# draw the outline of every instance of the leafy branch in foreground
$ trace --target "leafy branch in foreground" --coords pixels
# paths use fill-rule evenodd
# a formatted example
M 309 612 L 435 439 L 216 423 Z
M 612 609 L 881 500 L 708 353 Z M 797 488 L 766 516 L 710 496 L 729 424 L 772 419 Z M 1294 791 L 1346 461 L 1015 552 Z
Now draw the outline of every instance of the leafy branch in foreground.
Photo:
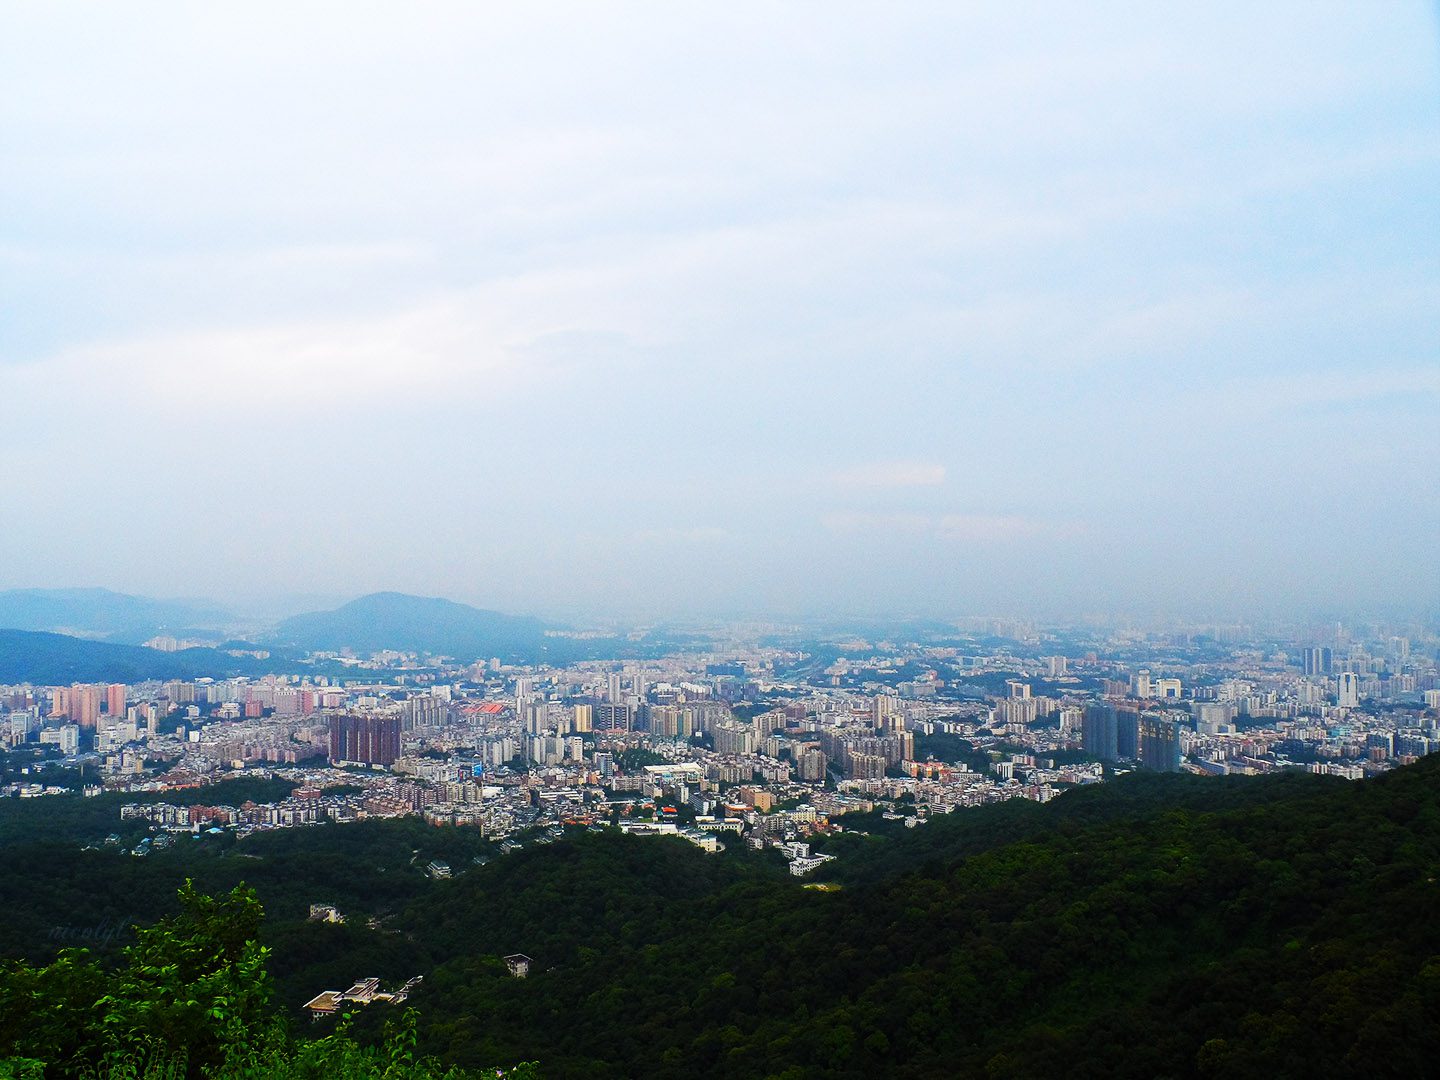
M 456 1080 L 485 1075 L 531 1080 L 539 1075 L 533 1064 L 475 1074 L 441 1068 L 432 1061 L 415 1057 L 416 1018 L 412 1009 L 387 1031 L 383 1045 L 368 1048 L 351 1039 L 346 1026 L 319 1040 L 295 1039 L 269 1009 L 271 987 L 265 964 L 268 952 L 257 941 L 263 910 L 253 890 L 243 885 L 220 897 L 204 896 L 188 880 L 179 892 L 182 911 L 148 928 L 138 929 L 119 969 L 103 969 L 82 949 L 64 949 L 53 963 L 39 968 L 20 963 L 0 964 L 0 1080 L 41 1080 L 53 1077 L 82 1077 L 93 1080 Z

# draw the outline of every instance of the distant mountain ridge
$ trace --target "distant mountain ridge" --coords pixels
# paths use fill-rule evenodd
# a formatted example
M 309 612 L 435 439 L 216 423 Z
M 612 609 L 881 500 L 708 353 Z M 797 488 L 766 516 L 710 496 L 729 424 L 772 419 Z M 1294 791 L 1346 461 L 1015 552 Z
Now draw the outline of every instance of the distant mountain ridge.
M 30 683 L 40 685 L 63 685 L 74 682 L 123 682 L 262 674 L 292 667 L 279 661 L 264 662 L 250 657 L 236 657 L 215 648 L 192 648 L 169 653 L 151 648 L 91 640 L 50 632 L 0 629 L 0 683 Z
M 19 589 L 0 591 L 0 628 L 64 633 L 137 643 L 162 632 L 182 636 L 196 628 L 214 629 L 234 622 L 234 615 L 211 601 L 178 599 L 160 600 L 120 593 L 101 588 Z
M 446 656 L 465 661 L 499 657 L 503 659 L 533 659 L 545 649 L 547 625 L 538 619 L 486 610 L 440 598 L 421 597 L 395 592 L 380 592 L 363 596 L 336 609 L 293 616 L 280 622 L 272 641 L 313 652 L 351 650 L 360 656 L 388 650 Z
M 0 680 L 8 670 L 15 682 L 99 678 L 164 678 L 239 673 L 243 665 L 223 648 L 262 647 L 297 661 L 302 653 L 351 651 L 360 658 L 387 651 L 449 657 L 462 663 L 498 657 L 508 662 L 562 662 L 635 653 L 634 647 L 620 638 L 576 640 L 546 636 L 554 627 L 539 619 L 478 608 L 449 600 L 388 591 L 368 594 L 330 610 L 308 612 L 281 619 L 269 633 L 255 634 L 256 625 L 209 601 L 152 599 L 98 589 L 24 589 L 0 591 L 0 629 L 48 637 L 9 638 L 6 656 L 0 656 Z M 172 655 L 137 647 L 160 635 L 214 643 L 216 647 L 191 648 Z M 133 648 L 129 654 L 79 649 L 82 644 Z M 175 664 L 175 656 L 188 658 L 189 663 Z

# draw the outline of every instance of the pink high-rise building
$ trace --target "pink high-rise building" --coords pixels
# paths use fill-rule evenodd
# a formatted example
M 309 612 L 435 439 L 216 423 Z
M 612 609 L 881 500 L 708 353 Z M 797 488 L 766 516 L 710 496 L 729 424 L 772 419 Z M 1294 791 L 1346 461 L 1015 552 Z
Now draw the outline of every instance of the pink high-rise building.
M 70 720 L 82 728 L 94 729 L 98 724 L 101 697 L 99 688 L 92 685 L 75 684 L 70 688 L 68 715 Z

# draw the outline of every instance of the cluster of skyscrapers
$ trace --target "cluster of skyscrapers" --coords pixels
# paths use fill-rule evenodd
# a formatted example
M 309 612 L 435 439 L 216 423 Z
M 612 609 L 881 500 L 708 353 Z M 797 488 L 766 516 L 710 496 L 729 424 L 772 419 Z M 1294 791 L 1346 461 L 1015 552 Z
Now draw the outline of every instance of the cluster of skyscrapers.
M 1138 705 L 1096 703 L 1085 706 L 1081 742 L 1084 751 L 1100 760 L 1108 762 L 1133 761 L 1146 768 L 1162 771 L 1179 771 L 1182 755 L 1181 722 L 1163 715 L 1145 711 Z

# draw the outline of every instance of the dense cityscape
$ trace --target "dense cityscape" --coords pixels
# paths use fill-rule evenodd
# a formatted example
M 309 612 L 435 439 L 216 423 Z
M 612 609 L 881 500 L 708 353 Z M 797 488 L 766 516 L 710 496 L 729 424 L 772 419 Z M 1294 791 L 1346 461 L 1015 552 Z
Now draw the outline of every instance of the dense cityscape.
M 1064 790 L 1135 770 L 1225 775 L 1301 770 L 1359 779 L 1414 761 L 1440 746 L 1440 675 L 1433 632 L 1338 625 L 1269 641 L 1242 627 L 1156 632 L 1051 630 L 1005 620 L 969 620 L 910 644 L 840 635 L 805 645 L 743 644 L 727 629 L 724 645 L 644 660 L 582 662 L 563 667 L 455 661 L 389 650 L 368 656 L 315 654 L 307 662 L 345 665 L 343 676 L 278 675 L 120 684 L 0 687 L 7 767 L 2 795 L 19 798 L 140 791 L 148 797 L 119 811 L 154 827 L 133 853 L 203 830 L 255 831 L 414 815 L 433 825 L 477 829 L 509 850 L 577 825 L 647 834 L 676 833 L 713 852 L 729 836 L 782 849 L 796 874 L 808 874 L 825 860 L 806 841 L 845 829 L 845 815 L 879 808 L 918 826 L 934 815 L 1013 798 L 1046 802 Z M 278 776 L 296 785 L 283 801 L 259 805 L 167 804 L 163 792 L 195 790 L 243 774 Z M 756 642 L 798 637 L 794 626 L 750 630 Z M 183 643 L 161 638 L 151 646 L 173 651 Z
M 1440 1075 L 1440 201 L 1440 7 L 1430 2 L 787 3 L 66 5 L 0 3 L 0 1042 L 0 1080 L 1363 1080 Z

